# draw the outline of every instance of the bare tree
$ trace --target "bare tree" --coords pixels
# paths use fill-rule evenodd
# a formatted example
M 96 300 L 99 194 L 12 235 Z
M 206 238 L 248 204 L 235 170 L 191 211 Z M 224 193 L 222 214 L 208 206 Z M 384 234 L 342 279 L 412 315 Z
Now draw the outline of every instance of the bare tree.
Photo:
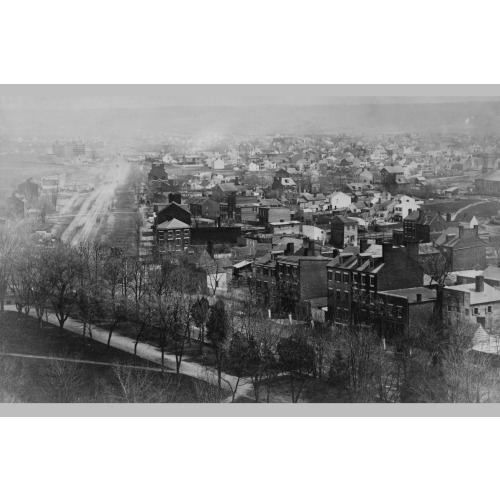
M 314 348 L 307 336 L 300 331 L 280 340 L 277 347 L 278 358 L 283 372 L 288 375 L 290 383 L 292 402 L 297 403 L 307 383 L 310 381 L 315 369 L 315 355 Z
M 71 246 L 61 244 L 49 250 L 46 255 L 46 262 L 48 274 L 47 277 L 51 287 L 51 302 L 58 320 L 61 332 L 63 330 L 64 324 L 74 309 L 76 302 L 78 279 L 81 273 L 81 262 L 79 254 Z
M 9 278 L 11 272 L 14 256 L 20 244 L 18 228 L 18 223 L 7 221 L 0 225 L 0 312 L 4 311 L 5 296 L 7 291 Z

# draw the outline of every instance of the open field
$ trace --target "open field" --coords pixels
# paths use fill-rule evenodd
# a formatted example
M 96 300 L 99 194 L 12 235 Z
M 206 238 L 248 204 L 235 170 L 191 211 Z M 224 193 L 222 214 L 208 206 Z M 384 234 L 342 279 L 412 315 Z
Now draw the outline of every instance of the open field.
M 0 399 L 5 396 L 24 402 L 120 402 L 125 400 L 125 393 L 117 376 L 116 364 L 130 366 L 134 364 L 134 356 L 124 352 L 87 339 L 84 344 L 81 336 L 65 330 L 61 332 L 56 326 L 44 323 L 43 328 L 39 328 L 35 318 L 23 316 L 19 318 L 15 312 L 5 312 L 0 317 L 0 349 L 2 354 L 9 353 L 47 357 L 68 358 L 103 363 L 103 365 L 58 361 L 0 355 Z M 203 390 L 204 382 L 194 380 L 190 377 L 168 373 L 162 378 L 158 372 L 136 368 L 120 368 L 123 378 L 127 380 L 132 392 L 135 388 L 138 401 L 165 402 L 197 402 L 197 390 Z M 137 367 L 159 368 L 157 365 L 148 364 L 143 360 L 137 359 Z M 63 399 L 61 390 L 64 386 L 69 388 Z
M 426 203 L 422 207 L 426 210 L 430 210 L 440 212 L 443 216 L 447 213 L 454 213 L 461 209 L 479 201 L 474 199 L 453 199 L 448 201 L 444 200 L 438 202 Z M 500 201 L 491 200 L 474 206 L 469 210 L 463 210 L 478 217 L 490 217 L 497 214 L 500 209 Z

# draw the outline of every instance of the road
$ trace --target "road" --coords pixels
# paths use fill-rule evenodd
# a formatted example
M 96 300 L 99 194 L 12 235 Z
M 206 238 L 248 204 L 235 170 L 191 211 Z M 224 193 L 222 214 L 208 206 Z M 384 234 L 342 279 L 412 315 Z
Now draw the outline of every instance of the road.
M 99 227 L 98 218 L 111 212 L 111 205 L 114 197 L 116 188 L 125 182 L 130 170 L 130 164 L 126 161 L 122 159 L 117 159 L 107 166 L 103 166 L 103 171 L 105 174 L 103 182 L 96 186 L 94 190 L 90 192 L 84 201 L 79 210 L 69 225 L 63 233 L 60 239 L 65 243 L 69 243 L 75 247 L 92 239 L 95 235 Z

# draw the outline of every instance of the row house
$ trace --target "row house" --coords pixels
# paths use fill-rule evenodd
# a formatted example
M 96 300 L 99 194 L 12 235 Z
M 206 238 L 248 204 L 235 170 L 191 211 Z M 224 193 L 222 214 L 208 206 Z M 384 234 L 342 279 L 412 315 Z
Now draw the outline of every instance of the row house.
M 358 255 L 351 253 L 344 253 L 329 262 L 327 269 L 328 297 L 328 306 L 330 319 L 342 323 L 373 323 L 375 318 L 373 308 L 380 292 L 422 287 L 424 278 L 422 270 L 407 251 L 405 247 L 395 246 L 391 243 L 383 243 L 383 245 L 373 245 L 367 248 L 363 247 Z
M 261 302 L 274 311 L 297 314 L 305 308 L 309 307 L 305 302 L 313 299 L 326 298 L 326 266 L 330 259 L 315 255 L 305 252 L 306 255 L 294 255 L 294 243 L 288 243 L 285 250 L 273 250 L 265 256 L 255 261 L 255 289 L 257 296 Z

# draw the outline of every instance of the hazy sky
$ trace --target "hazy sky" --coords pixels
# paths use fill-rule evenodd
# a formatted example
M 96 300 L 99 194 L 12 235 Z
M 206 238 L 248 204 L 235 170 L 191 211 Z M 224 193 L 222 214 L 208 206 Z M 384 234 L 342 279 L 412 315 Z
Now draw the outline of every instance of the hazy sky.
M 381 104 L 399 103 L 404 104 L 456 102 L 471 102 L 500 101 L 500 96 L 479 97 L 475 96 L 467 97 L 410 97 L 360 96 L 356 97 L 340 96 L 319 96 L 313 97 L 305 95 L 289 96 L 230 96 L 201 94 L 197 95 L 193 93 L 193 95 L 177 96 L 85 96 L 60 97 L 44 96 L 37 97 L 15 96 L 0 96 L 0 108 L 13 110 L 18 109 L 76 109 L 149 108 L 178 105 L 186 106 L 193 105 L 208 106 L 213 105 L 234 106 L 257 105 L 317 105 L 334 104 L 338 105 Z

